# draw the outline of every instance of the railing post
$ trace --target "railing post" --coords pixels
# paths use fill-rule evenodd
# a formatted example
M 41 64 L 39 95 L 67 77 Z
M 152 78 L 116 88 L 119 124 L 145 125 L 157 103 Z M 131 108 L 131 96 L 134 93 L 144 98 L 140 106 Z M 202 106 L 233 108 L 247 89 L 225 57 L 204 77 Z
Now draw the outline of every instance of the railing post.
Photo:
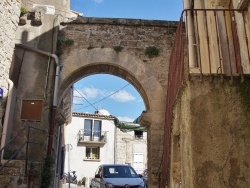
M 28 159 L 28 153 L 29 139 L 30 132 L 30 128 L 28 125 L 28 129 L 26 141 L 26 151 L 25 164 L 25 174 L 27 174 Z

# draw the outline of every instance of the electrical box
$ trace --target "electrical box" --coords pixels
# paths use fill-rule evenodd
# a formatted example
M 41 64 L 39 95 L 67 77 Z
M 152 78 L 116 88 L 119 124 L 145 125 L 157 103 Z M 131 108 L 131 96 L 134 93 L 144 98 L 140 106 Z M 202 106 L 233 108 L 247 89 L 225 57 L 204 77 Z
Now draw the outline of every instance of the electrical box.
M 41 121 L 42 114 L 43 100 L 24 100 L 22 101 L 21 116 L 21 120 L 32 121 Z

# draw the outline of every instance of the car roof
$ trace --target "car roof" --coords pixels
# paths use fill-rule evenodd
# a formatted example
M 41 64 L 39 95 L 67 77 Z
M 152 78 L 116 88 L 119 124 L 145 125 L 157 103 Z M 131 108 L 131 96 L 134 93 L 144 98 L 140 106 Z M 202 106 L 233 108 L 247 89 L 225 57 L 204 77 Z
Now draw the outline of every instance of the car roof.
M 126 164 L 101 164 L 103 165 L 99 165 L 102 166 L 130 166 Z

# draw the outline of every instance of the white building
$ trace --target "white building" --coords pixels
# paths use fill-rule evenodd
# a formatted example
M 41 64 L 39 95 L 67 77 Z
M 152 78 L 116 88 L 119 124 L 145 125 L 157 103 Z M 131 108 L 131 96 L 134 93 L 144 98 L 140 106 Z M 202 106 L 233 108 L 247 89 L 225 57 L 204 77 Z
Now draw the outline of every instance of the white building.
M 94 177 L 95 172 L 97 168 L 100 164 L 115 164 L 115 143 L 114 145 L 115 132 L 114 117 L 110 115 L 106 110 L 100 110 L 94 114 L 80 113 L 72 113 L 72 122 L 66 126 L 65 131 L 65 144 L 72 144 L 72 149 L 68 152 L 66 148 L 65 165 L 64 172 L 72 171 L 76 171 L 78 181 L 85 177 L 86 179 L 86 186 L 88 186 L 90 179 Z
M 68 151 L 66 146 L 66 154 L 64 164 L 64 172 L 68 173 L 68 171 L 76 171 L 78 181 L 85 177 L 86 179 L 85 185 L 89 187 L 90 179 L 94 177 L 97 167 L 101 164 L 129 164 L 139 173 L 140 173 L 147 168 L 147 136 L 146 132 L 143 132 L 141 128 L 135 127 L 122 122 L 122 129 L 118 124 L 119 129 L 115 125 L 115 116 L 110 115 L 108 111 L 101 109 L 94 114 L 82 113 L 72 113 L 72 122 L 65 127 L 65 144 L 72 146 L 70 151 Z

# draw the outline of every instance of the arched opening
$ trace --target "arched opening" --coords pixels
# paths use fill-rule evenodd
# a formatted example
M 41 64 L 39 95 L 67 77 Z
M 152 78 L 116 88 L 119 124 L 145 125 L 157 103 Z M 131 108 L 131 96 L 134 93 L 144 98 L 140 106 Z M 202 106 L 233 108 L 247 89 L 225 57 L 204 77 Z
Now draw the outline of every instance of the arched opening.
M 159 73 L 164 70 L 161 63 L 159 70 L 160 72 L 156 71 L 141 59 L 136 56 L 132 55 L 125 50 L 117 54 L 112 48 L 95 48 L 90 50 L 80 48 L 82 49 L 76 49 L 67 54 L 61 56 L 62 62 L 62 68 L 60 74 L 60 83 L 58 92 L 59 100 L 59 110 L 72 114 L 68 107 L 67 103 L 71 103 L 73 97 L 69 97 L 72 93 L 73 84 L 83 78 L 96 74 L 109 74 L 123 79 L 130 83 L 137 91 L 140 95 L 145 105 L 145 111 L 141 114 L 140 125 L 147 130 L 147 156 L 148 154 L 147 166 L 149 174 L 148 181 L 149 187 L 158 184 L 161 174 L 162 167 L 163 145 L 165 115 L 166 93 L 164 90 L 167 79 L 165 77 L 165 73 Z M 125 144 L 121 146 L 125 152 L 122 158 L 129 153 L 132 149 L 130 145 L 132 142 L 126 138 L 121 141 Z M 130 161 L 122 160 L 119 163 L 131 164 L 133 162 L 131 157 Z M 142 159 L 141 153 L 138 152 L 133 158 Z M 76 140 L 79 137 L 74 136 Z
M 127 164 L 132 166 L 139 175 L 147 168 L 147 130 L 139 125 L 138 118 L 145 109 L 145 106 L 141 96 L 131 84 L 119 77 L 108 74 L 94 74 L 85 77 L 74 83 L 72 87 L 73 95 L 71 122 L 65 126 L 65 134 L 66 154 L 64 163 L 65 169 L 65 174 L 76 171 L 78 183 L 86 186 L 90 185 L 91 181 L 97 169 L 100 164 Z

